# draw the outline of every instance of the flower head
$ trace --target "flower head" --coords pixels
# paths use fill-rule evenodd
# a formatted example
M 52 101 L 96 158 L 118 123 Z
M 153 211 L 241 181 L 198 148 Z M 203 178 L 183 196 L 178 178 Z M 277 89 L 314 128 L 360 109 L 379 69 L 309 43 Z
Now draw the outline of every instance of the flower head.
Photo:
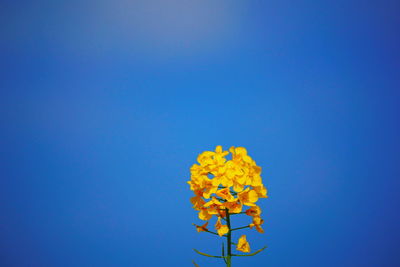
M 223 256 L 214 256 L 194 250 L 198 253 L 204 256 L 224 258 L 229 265 L 232 256 L 252 256 L 260 252 L 265 248 L 258 250 L 251 254 L 245 255 L 236 255 L 231 253 L 232 244 L 235 244 L 237 250 L 245 253 L 250 253 L 250 245 L 246 238 L 246 234 L 241 236 L 236 244 L 232 242 L 231 237 L 232 231 L 250 228 L 254 228 L 261 233 L 265 233 L 261 225 L 265 222 L 259 215 L 263 212 L 256 202 L 261 198 L 267 198 L 267 190 L 263 184 L 261 173 L 262 169 L 256 163 L 248 154 L 247 150 L 243 147 L 231 147 L 228 151 L 224 151 L 222 146 L 217 146 L 214 151 L 206 151 L 198 155 L 197 159 L 197 163 L 192 165 L 190 169 L 190 181 L 187 182 L 195 195 L 189 199 L 194 209 L 198 211 L 198 218 L 206 222 L 202 225 L 195 225 L 198 232 L 205 232 L 223 237 L 227 237 L 226 242 L 227 242 L 228 254 L 224 256 L 224 246 L 222 252 Z M 230 229 L 233 218 L 243 214 L 250 216 L 252 222 L 247 225 Z M 209 221 L 214 216 L 218 217 L 215 224 L 216 231 L 212 231 L 208 230 Z M 223 224 L 222 220 L 226 220 L 226 224 Z M 231 157 L 226 158 L 230 153 Z
M 193 208 L 200 211 L 199 218 L 206 219 L 215 215 L 221 215 L 220 209 L 226 208 L 232 213 L 240 213 L 243 205 L 251 207 L 254 207 L 259 198 L 267 197 L 267 191 L 262 183 L 261 174 L 261 167 L 257 166 L 255 161 L 248 155 L 247 150 L 243 147 L 231 147 L 228 151 L 224 151 L 222 146 L 217 146 L 214 151 L 206 151 L 200 154 L 197 158 L 198 164 L 194 164 L 190 169 L 191 175 L 190 181 L 188 181 L 190 188 L 196 195 L 190 199 L 193 206 Z M 226 157 L 231 153 L 232 157 L 229 161 Z M 206 200 L 211 199 L 211 202 Z

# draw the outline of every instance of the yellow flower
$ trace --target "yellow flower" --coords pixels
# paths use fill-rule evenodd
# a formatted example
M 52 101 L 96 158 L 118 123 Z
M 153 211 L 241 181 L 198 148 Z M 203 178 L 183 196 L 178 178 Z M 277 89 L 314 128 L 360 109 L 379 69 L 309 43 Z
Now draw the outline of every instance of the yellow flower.
M 259 186 L 253 186 L 254 190 L 256 191 L 259 198 L 265 198 L 269 197 L 267 195 L 267 190 L 262 184 Z
M 217 231 L 219 236 L 223 236 L 225 234 L 229 232 L 229 229 L 227 225 L 222 225 L 221 223 L 221 219 L 219 216 L 218 219 L 215 225 L 215 227 Z
M 209 230 L 205 227 L 207 227 L 209 222 L 208 221 L 203 225 L 201 226 L 195 225 L 198 232 L 207 231 Z
M 246 214 L 249 216 L 259 216 L 261 214 L 261 210 L 259 206 L 256 205 L 252 207 L 247 210 L 246 209 Z
M 213 196 L 210 201 L 206 202 L 204 205 L 204 207 L 218 207 L 222 205 L 222 203 L 217 199 L 215 199 L 217 198 Z
M 239 192 L 243 191 L 243 190 L 245 186 L 244 184 L 239 184 L 241 183 L 234 182 L 233 186 L 233 190 L 237 192 Z
M 224 151 L 222 150 L 222 146 L 217 146 L 215 150 L 215 154 L 213 155 L 213 159 L 216 161 L 213 163 L 218 164 L 224 164 L 226 161 L 225 156 L 229 154 L 229 152 L 228 151 Z
M 229 188 L 226 188 L 216 191 L 216 195 L 228 201 L 233 201 L 235 199 L 230 192 L 230 189 Z
M 193 178 L 193 176 L 198 176 L 205 175 L 206 173 L 203 167 L 197 164 L 193 164 L 190 169 L 190 172 Z
M 220 210 L 223 206 L 223 204 L 214 197 L 212 197 L 212 199 L 208 202 L 203 205 L 204 208 L 208 208 L 208 213 L 214 215 L 218 214 L 218 210 Z
M 218 186 L 211 186 L 213 185 L 205 187 L 205 192 L 204 190 L 203 197 L 207 199 L 209 199 L 210 198 L 212 194 L 216 193 L 217 189 L 218 191 Z
M 254 187 L 258 186 L 262 186 L 262 180 L 260 175 L 258 174 L 254 175 L 253 174 L 251 181 L 251 185 Z
M 212 156 L 214 156 L 215 152 L 209 151 L 205 151 L 198 156 L 197 161 L 201 164 L 199 165 L 203 166 L 203 167 L 208 165 L 213 164 L 214 160 L 213 162 Z
M 254 190 L 250 190 L 250 189 L 248 186 L 245 190 L 239 193 L 238 192 L 238 197 L 242 204 L 249 206 L 255 206 L 255 204 L 253 203 L 257 202 L 258 198 L 258 195 L 256 191 Z
M 234 213 L 240 213 L 242 210 L 243 205 L 242 204 L 240 201 L 234 200 L 236 201 L 228 202 L 223 203 L 223 206 L 227 208 L 231 214 Z
M 258 232 L 263 233 L 264 233 L 264 231 L 260 225 L 264 223 L 264 219 L 263 221 L 259 216 L 255 216 L 254 218 L 253 216 L 253 223 L 249 225 L 250 228 L 255 227 Z
M 253 222 L 248 226 L 255 227 L 259 232 L 263 232 L 261 225 L 263 221 L 260 217 L 261 209 L 255 204 L 259 198 L 267 198 L 267 190 L 262 183 L 261 172 L 261 167 L 257 166 L 256 162 L 247 154 L 247 150 L 243 147 L 231 147 L 228 151 L 224 151 L 222 146 L 216 146 L 215 151 L 206 151 L 198 155 L 197 160 L 199 164 L 193 164 L 190 169 L 190 181 L 187 182 L 195 195 L 189 199 L 194 209 L 199 211 L 198 216 L 201 220 L 209 221 L 215 215 L 219 217 L 216 225 L 219 235 L 223 235 L 229 231 L 227 225 L 221 225 L 220 218 L 226 218 L 228 210 L 230 214 L 241 213 L 243 209 L 243 204 L 251 208 L 246 210 L 246 214 L 253 217 Z M 228 160 L 226 157 L 230 151 L 232 158 Z M 206 229 L 206 223 L 197 230 Z M 219 197 L 219 201 L 216 197 Z
M 230 188 L 232 185 L 233 187 L 234 181 L 227 176 L 227 174 L 223 174 L 225 175 L 220 176 L 220 183 L 223 187 Z
M 213 185 L 213 180 L 208 178 L 209 177 L 204 177 L 202 181 L 202 187 L 204 191 L 203 193 L 203 197 L 207 199 L 211 197 L 210 196 L 218 190 L 218 185 Z
M 246 252 L 244 253 L 249 253 L 250 251 L 250 246 L 246 239 L 246 235 L 242 235 L 239 239 L 236 249 L 239 251 Z
M 194 191 L 198 191 L 201 190 L 202 192 L 201 181 L 199 177 L 192 176 L 191 180 L 187 182 L 190 186 L 190 190 Z
M 230 153 L 227 151 L 223 151 L 222 146 L 218 145 L 219 146 L 216 146 L 215 152 L 216 154 L 221 156 L 224 157 Z
M 195 196 L 191 198 L 190 197 L 190 201 L 193 205 L 193 208 L 196 210 L 200 210 L 201 206 L 202 208 L 205 203 L 206 203 L 201 196 L 195 195 L 197 196 Z
M 225 209 L 218 209 L 218 216 L 224 218 L 226 217 L 226 213 Z
M 198 218 L 206 222 L 202 225 L 195 225 L 198 232 L 207 232 L 226 237 L 231 235 L 231 230 L 227 224 L 223 224 L 222 219 L 229 222 L 237 216 L 229 216 L 235 214 L 245 214 L 252 217 L 252 222 L 245 226 L 236 228 L 236 230 L 248 228 L 254 228 L 261 233 L 265 233 L 261 226 L 264 222 L 260 216 L 262 212 L 260 207 L 256 204 L 259 198 L 267 198 L 267 190 L 263 184 L 261 174 L 262 170 L 248 154 L 246 148 L 242 147 L 231 147 L 228 151 L 224 151 L 222 146 L 216 146 L 215 151 L 206 151 L 198 155 L 197 159 L 197 163 L 192 165 L 190 169 L 190 180 L 187 182 L 194 194 L 190 199 L 194 209 L 198 211 Z M 246 238 L 246 235 L 242 235 L 237 242 L 236 249 L 244 253 L 250 253 L 250 245 Z M 209 221 L 214 215 L 218 216 L 215 225 L 216 232 L 208 231 Z M 259 253 L 262 249 L 252 254 L 247 254 L 242 256 L 249 256 Z M 210 256 L 210 255 L 195 250 L 201 255 Z M 230 247 L 232 245 L 230 238 L 227 242 Z M 243 206 L 248 206 L 244 212 Z M 231 153 L 231 157 L 227 156 Z
M 206 221 L 210 220 L 212 218 L 212 214 L 210 214 L 206 208 L 202 208 L 199 213 L 198 215 L 199 219 Z
M 247 155 L 247 150 L 243 147 L 236 147 L 236 149 L 233 145 L 229 150 L 232 154 L 233 157 L 243 157 L 241 156 Z

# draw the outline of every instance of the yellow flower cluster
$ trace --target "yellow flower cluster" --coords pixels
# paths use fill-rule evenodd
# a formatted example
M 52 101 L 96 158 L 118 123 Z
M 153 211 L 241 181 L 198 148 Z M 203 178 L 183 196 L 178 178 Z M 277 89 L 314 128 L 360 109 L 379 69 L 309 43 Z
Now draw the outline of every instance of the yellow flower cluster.
M 233 214 L 244 213 L 252 218 L 252 223 L 247 226 L 251 228 L 255 227 L 258 232 L 264 232 L 260 225 L 264 222 L 260 217 L 261 211 L 260 207 L 255 204 L 259 198 L 267 198 L 267 190 L 262 183 L 261 174 L 261 167 L 257 166 L 255 161 L 247 154 L 247 150 L 243 147 L 232 147 L 227 151 L 223 151 L 222 146 L 217 146 L 215 151 L 206 151 L 200 154 L 197 159 L 199 164 L 194 164 L 191 168 L 191 179 L 188 183 L 195 196 L 190 199 L 194 209 L 199 211 L 198 217 L 202 220 L 209 221 L 214 215 L 218 217 L 215 227 L 219 235 L 222 236 L 229 232 L 228 226 L 221 223 L 221 218 L 226 218 L 226 212 Z M 244 252 L 249 252 L 250 249 L 245 237 L 242 236 L 237 249 Z M 208 221 L 205 225 L 196 227 L 198 231 L 208 231 L 207 227 Z M 250 207 L 246 211 L 242 212 L 244 206 Z M 228 155 L 231 159 L 226 159 Z

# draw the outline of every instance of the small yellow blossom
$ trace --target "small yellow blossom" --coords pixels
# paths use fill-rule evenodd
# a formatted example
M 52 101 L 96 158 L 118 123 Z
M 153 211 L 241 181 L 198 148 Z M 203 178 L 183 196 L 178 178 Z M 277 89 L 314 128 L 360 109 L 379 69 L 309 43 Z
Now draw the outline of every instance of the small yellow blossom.
M 262 185 L 258 186 L 255 186 L 253 187 L 254 189 L 257 193 L 259 198 L 265 198 L 269 197 L 267 195 L 267 189 Z
M 223 203 L 223 206 L 227 208 L 231 214 L 243 212 L 242 211 L 243 204 L 239 201 L 235 200 L 236 201 L 228 202 Z
M 253 223 L 252 223 L 248 226 L 251 228 L 255 227 L 258 232 L 263 233 L 264 233 L 264 231 L 261 226 L 264 222 L 265 221 L 260 218 L 262 217 L 256 216 L 254 217 L 253 218 Z
M 227 151 L 223 151 L 222 146 L 218 145 L 217 147 L 216 145 L 215 153 L 222 156 L 223 157 L 224 157 L 230 153 Z
M 198 156 L 197 160 L 200 165 L 204 167 L 209 165 L 213 164 L 212 156 L 216 153 L 209 151 L 205 151 Z
M 245 211 L 245 213 L 249 216 L 258 216 L 261 214 L 261 210 L 260 207 L 259 207 L 256 205 L 252 207 Z
M 207 231 L 208 231 L 207 227 L 209 222 L 207 221 L 206 223 L 201 226 L 195 225 L 198 232 Z
M 236 249 L 239 251 L 246 252 L 244 253 L 249 253 L 250 251 L 250 246 L 246 239 L 246 235 L 242 235 L 239 239 L 239 241 L 238 241 Z
M 202 208 L 199 213 L 198 215 L 199 219 L 204 220 L 206 221 L 211 219 L 212 218 L 212 214 L 210 214 L 206 208 Z
M 218 216 L 222 218 L 225 218 L 226 216 L 226 210 L 224 209 L 219 209 L 218 212 Z
M 191 198 L 190 199 L 191 203 L 193 204 L 193 208 L 196 210 L 200 210 L 206 202 L 205 202 L 201 196 L 197 196 L 197 195 Z
M 233 195 L 230 192 L 229 188 L 226 188 L 216 191 L 216 195 L 228 201 L 233 201 L 235 199 Z
M 229 229 L 227 225 L 222 225 L 221 223 L 221 219 L 219 216 L 215 225 L 215 227 L 217 231 L 219 236 L 223 236 L 225 234 L 229 232 Z
M 258 198 L 258 195 L 256 191 L 254 190 L 250 190 L 250 189 L 248 186 L 245 190 L 239 193 L 238 192 L 238 197 L 241 202 L 245 205 L 250 206 L 255 206 L 255 204 L 253 203 L 257 202 Z
M 208 213 L 214 215 L 218 214 L 218 210 L 220 210 L 222 208 L 223 204 L 214 197 L 212 197 L 212 199 L 208 202 L 203 205 L 204 208 L 208 208 Z
M 239 192 L 243 191 L 243 190 L 245 186 L 244 184 L 241 184 L 235 181 L 234 183 L 233 181 L 233 189 L 235 192 Z

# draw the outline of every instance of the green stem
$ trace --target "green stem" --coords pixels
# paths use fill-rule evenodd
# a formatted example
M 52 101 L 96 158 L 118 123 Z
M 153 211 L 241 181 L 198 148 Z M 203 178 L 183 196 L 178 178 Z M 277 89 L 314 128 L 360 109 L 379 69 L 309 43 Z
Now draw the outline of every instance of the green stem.
M 204 231 L 218 236 L 219 236 L 219 234 L 208 230 Z M 223 237 L 227 237 L 227 235 L 222 235 Z
M 220 236 L 219 235 L 219 234 L 215 232 L 209 231 L 210 230 L 203 229 L 204 232 L 206 232 L 216 235 Z M 223 237 L 227 237 L 227 235 L 222 235 Z M 194 226 L 199 226 L 197 225 L 193 223 Z
M 224 243 L 222 243 L 222 254 L 224 262 L 227 264 L 227 261 L 225 256 Z
M 227 267 L 231 267 L 231 259 L 232 255 L 231 246 L 231 229 L 230 218 L 229 209 L 226 209 L 226 217 L 227 225 L 229 229 L 229 231 L 227 235 L 227 257 L 226 255 L 227 263 L 226 261 Z
M 193 249 L 195 252 L 201 255 L 209 257 L 218 258 L 224 258 L 221 256 L 216 256 L 207 254 L 199 251 L 195 249 Z
M 231 231 L 239 230 L 242 229 L 251 227 L 248 225 L 246 226 L 240 227 L 232 229 Z
M 266 246 L 264 246 L 264 247 L 250 254 L 242 254 L 244 255 L 236 254 L 232 254 L 232 256 L 253 256 L 259 253 L 268 247 Z

